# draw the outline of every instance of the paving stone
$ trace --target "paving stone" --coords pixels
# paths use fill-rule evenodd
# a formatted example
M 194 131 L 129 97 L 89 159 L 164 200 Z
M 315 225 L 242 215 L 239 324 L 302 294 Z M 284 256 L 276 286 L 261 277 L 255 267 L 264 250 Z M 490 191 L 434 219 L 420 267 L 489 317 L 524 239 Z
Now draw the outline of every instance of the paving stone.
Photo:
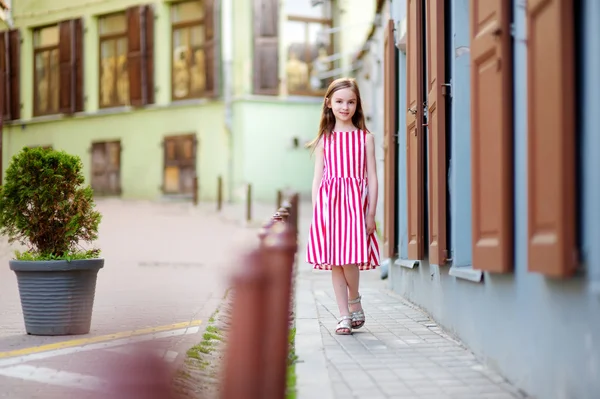
M 397 295 L 388 292 L 379 277 L 378 271 L 361 273 L 361 294 L 367 320 L 365 326 L 350 336 L 336 336 L 333 332 L 338 311 L 331 283 L 331 275 L 326 272 L 313 271 L 310 266 L 300 263 L 297 279 L 311 289 L 318 315 L 317 323 L 322 336 L 324 351 L 323 357 L 330 363 L 329 371 L 334 398 L 363 398 L 367 399 L 386 398 L 419 399 L 465 399 L 469 398 L 488 399 L 515 399 L 514 388 L 496 373 L 482 366 L 471 352 L 447 334 L 427 315 L 415 306 L 403 300 Z M 301 239 L 308 235 L 309 218 L 301 222 Z M 303 376 L 298 374 L 297 379 L 301 383 Z M 300 253 L 299 259 L 304 259 L 304 253 Z M 297 335 L 297 340 L 304 339 Z

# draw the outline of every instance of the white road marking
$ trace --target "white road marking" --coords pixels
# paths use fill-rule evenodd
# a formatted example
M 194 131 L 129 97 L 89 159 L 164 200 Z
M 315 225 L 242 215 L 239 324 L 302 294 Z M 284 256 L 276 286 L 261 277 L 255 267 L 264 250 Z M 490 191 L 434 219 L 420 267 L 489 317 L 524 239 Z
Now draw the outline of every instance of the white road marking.
M 96 377 L 82 374 L 41 367 L 36 367 L 28 365 L 18 365 L 0 369 L 0 375 L 35 382 L 81 389 L 91 391 L 109 392 L 109 387 L 106 381 Z
M 178 353 L 174 351 L 157 349 L 152 351 L 155 355 L 163 359 L 168 362 L 172 362 L 177 358 Z M 135 352 L 135 348 L 131 346 L 122 346 L 108 349 L 105 350 L 116 353 L 129 355 Z
M 194 327 L 178 329 L 179 330 L 166 331 L 153 334 L 143 335 L 111 341 L 103 342 L 75 347 L 54 350 L 26 355 L 13 358 L 9 358 L 0 360 L 0 368 L 11 366 L 31 361 L 35 361 L 49 358 L 94 350 L 112 348 L 124 345 L 158 339 L 198 333 L 200 329 L 199 325 Z

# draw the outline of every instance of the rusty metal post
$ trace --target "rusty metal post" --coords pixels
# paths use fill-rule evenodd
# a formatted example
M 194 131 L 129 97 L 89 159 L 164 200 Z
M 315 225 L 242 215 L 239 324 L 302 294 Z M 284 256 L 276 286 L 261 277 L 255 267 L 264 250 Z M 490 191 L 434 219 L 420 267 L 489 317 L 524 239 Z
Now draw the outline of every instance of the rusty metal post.
M 272 227 L 275 222 L 274 218 L 270 218 L 266 221 L 265 221 L 259 230 L 257 234 L 258 236 L 260 245 L 262 246 L 270 228 Z
M 252 220 L 252 186 L 249 182 L 247 185 L 246 202 L 246 221 L 249 222 Z
M 286 223 L 276 221 L 270 229 L 263 242 L 264 265 L 267 275 L 267 282 L 264 312 L 267 316 L 263 330 L 263 339 L 267 345 L 263 347 L 264 369 L 261 377 L 262 387 L 261 398 L 268 399 L 279 399 L 285 397 L 288 354 L 289 348 L 289 311 L 291 303 L 291 284 L 293 265 L 297 247 L 293 232 Z
M 222 176 L 218 176 L 217 187 L 217 210 L 220 211 L 222 210 L 223 194 L 223 181 Z
M 198 203 L 198 178 L 195 174 L 193 180 L 193 204 L 196 206 Z
M 290 198 L 290 216 L 289 220 L 292 227 L 296 235 L 298 234 L 299 230 L 299 195 L 298 193 L 294 193 Z
M 282 205 L 283 194 L 282 190 L 277 190 L 277 197 L 276 208 L 280 208 Z
M 271 317 L 265 310 L 266 301 L 267 275 L 264 266 L 263 254 L 262 250 L 255 250 L 250 252 L 244 260 L 244 266 L 233 278 L 234 297 L 232 310 L 230 331 L 225 355 L 220 399 L 259 399 L 266 398 L 261 392 L 262 374 L 259 370 L 264 370 L 264 343 L 268 343 L 264 336 L 265 327 L 262 321 Z
M 279 208 L 277 212 L 281 217 L 283 222 L 288 222 L 288 221 L 290 214 L 287 208 L 282 207 L 280 208 Z

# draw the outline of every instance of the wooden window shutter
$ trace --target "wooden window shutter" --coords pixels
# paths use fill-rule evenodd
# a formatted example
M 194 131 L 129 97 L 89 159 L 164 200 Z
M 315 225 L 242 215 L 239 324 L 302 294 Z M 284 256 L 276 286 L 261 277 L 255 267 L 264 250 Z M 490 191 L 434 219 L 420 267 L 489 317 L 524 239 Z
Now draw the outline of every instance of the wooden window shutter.
M 427 27 L 426 31 L 427 39 L 426 48 L 428 53 L 427 58 L 428 123 L 429 141 L 428 151 L 429 197 L 429 259 L 431 264 L 442 265 L 446 263 L 447 254 L 446 223 L 446 194 L 447 190 L 446 167 L 446 115 L 445 56 L 445 23 L 444 0 L 427 0 Z
M 527 4 L 528 50 L 527 78 L 528 89 L 528 270 L 554 277 L 566 277 L 572 275 L 577 266 L 576 241 L 576 215 L 575 112 L 574 17 L 572 0 L 529 0 Z
M 397 104 L 397 84 L 396 80 L 397 68 L 397 54 L 394 37 L 394 21 L 390 18 L 386 28 L 384 42 L 384 105 L 384 148 L 385 186 L 384 190 L 385 194 L 384 209 L 384 226 L 385 256 L 390 258 L 395 256 L 396 252 L 396 181 L 396 142 L 397 126 L 396 122 Z
M 407 17 L 407 104 L 408 108 L 406 119 L 407 127 L 406 131 L 407 137 L 407 200 L 408 222 L 408 258 L 414 260 L 419 260 L 423 258 L 424 213 L 423 144 L 423 123 L 424 117 L 422 84 L 423 78 L 423 64 L 422 1 L 418 0 L 408 0 L 407 4 L 408 10 Z
M 206 87 L 206 91 L 209 96 L 217 97 L 218 93 L 217 87 L 218 85 L 217 78 L 217 74 L 219 66 L 217 61 L 218 47 L 217 34 L 216 27 L 219 26 L 218 21 L 218 14 L 215 9 L 215 0 L 205 0 L 204 3 L 206 19 L 205 20 L 205 55 Z
M 72 114 L 79 111 L 83 111 L 83 48 L 83 24 L 81 19 L 74 19 L 61 22 L 59 25 L 59 53 L 60 75 L 60 84 L 59 107 L 61 113 Z
M 279 59 L 278 44 L 279 38 L 278 34 L 279 16 L 279 0 L 253 0 L 254 4 L 254 52 L 253 56 L 254 94 L 277 95 L 279 90 Z
M 20 111 L 21 107 L 20 98 L 20 50 L 21 42 L 20 33 L 17 29 L 9 31 L 9 65 L 10 99 L 9 103 L 10 105 L 10 112 L 7 114 L 11 120 L 16 120 L 20 119 Z
M 145 104 L 155 104 L 155 89 L 154 66 L 154 23 L 155 19 L 154 14 L 154 10 L 152 6 L 144 6 L 145 18 L 145 54 L 146 84 L 146 100 Z
M 470 0 L 471 52 L 471 81 L 472 211 L 473 268 L 493 272 L 502 273 L 511 271 L 513 264 L 513 187 L 512 146 L 513 142 L 512 115 L 512 69 L 510 24 L 511 2 L 498 0 Z
M 84 111 L 84 98 L 85 94 L 84 87 L 84 55 L 83 51 L 84 49 L 83 44 L 84 40 L 83 33 L 83 18 L 79 18 L 75 20 L 75 51 L 74 55 L 75 61 L 75 112 L 80 112 Z
M 153 26 L 154 20 L 153 13 L 150 6 L 146 5 L 130 7 L 127 11 L 128 35 L 128 71 L 130 98 L 131 105 L 137 107 L 149 104 L 153 97 L 149 92 L 153 92 L 153 77 L 149 76 L 153 69 L 153 64 L 150 60 L 153 56 L 153 51 L 149 51 L 149 45 L 153 44 L 154 40 L 149 44 L 148 36 L 153 33 Z
M 2 83 L 1 89 L 2 99 L 1 103 L 2 120 L 20 120 L 20 34 L 18 30 L 10 30 L 8 31 L 0 32 L 0 71 Z
M 8 68 L 9 66 L 8 43 L 9 39 L 7 30 L 0 33 L 0 115 L 0 125 L 1 127 L 4 120 L 9 120 L 10 98 L 10 94 L 8 88 L 10 88 L 10 84 L 8 81 L 9 72 Z

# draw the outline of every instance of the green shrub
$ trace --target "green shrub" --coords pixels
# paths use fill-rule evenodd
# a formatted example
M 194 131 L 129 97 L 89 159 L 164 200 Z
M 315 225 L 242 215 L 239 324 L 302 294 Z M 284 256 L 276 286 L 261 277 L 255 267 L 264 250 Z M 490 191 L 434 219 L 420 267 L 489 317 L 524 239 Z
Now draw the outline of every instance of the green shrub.
M 79 157 L 55 150 L 39 148 L 25 148 L 15 155 L 6 171 L 4 184 L 0 189 L 0 233 L 8 236 L 10 242 L 18 242 L 28 247 L 28 251 L 24 253 L 16 252 L 17 259 L 28 260 L 77 259 L 98 257 L 99 250 L 82 250 L 77 246 L 81 241 L 91 242 L 97 239 L 98 228 L 101 218 L 100 213 L 96 211 L 91 187 L 83 185 L 82 163 Z

